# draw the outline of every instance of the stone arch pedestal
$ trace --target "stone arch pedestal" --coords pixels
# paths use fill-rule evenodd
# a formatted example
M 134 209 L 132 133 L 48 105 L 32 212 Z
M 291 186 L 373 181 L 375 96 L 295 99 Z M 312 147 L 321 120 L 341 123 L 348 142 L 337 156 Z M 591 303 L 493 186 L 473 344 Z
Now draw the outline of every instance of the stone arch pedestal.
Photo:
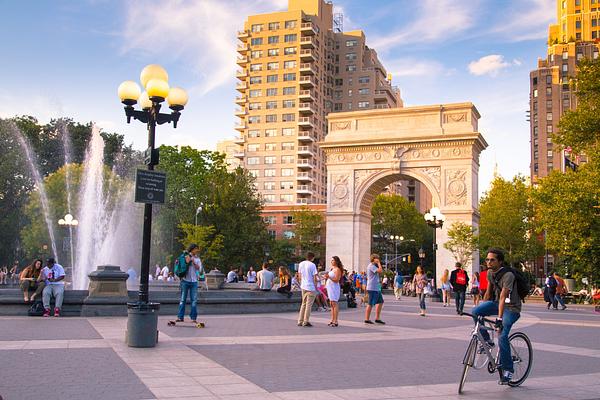
M 327 259 L 337 254 L 348 269 L 364 270 L 368 264 L 371 246 L 371 207 L 374 200 L 384 187 L 404 177 L 414 178 L 426 186 L 432 196 L 432 203 L 440 208 L 446 216 L 444 227 L 436 231 L 438 246 L 436 272 L 438 283 L 443 269 L 451 267 L 455 261 L 452 256 L 441 244 L 447 240 L 447 229 L 454 221 L 462 221 L 478 229 L 478 181 L 479 155 L 488 145 L 478 130 L 479 113 L 472 103 L 451 104 L 328 114 L 329 131 L 327 137 L 320 145 L 327 157 L 328 190 L 327 207 Z M 472 266 L 478 269 L 479 254 L 474 254 Z

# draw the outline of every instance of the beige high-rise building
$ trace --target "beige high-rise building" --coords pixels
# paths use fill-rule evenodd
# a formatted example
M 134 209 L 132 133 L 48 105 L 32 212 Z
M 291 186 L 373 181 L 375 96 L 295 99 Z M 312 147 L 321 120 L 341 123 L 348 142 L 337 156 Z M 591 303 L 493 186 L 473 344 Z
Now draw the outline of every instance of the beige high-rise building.
M 236 128 L 241 135 L 234 140 L 238 150 L 231 152 L 256 179 L 257 187 L 267 205 L 323 204 L 327 200 L 325 158 L 317 143 L 327 135 L 326 115 L 330 112 L 395 107 L 403 107 L 399 90 L 393 86 L 375 51 L 367 46 L 363 31 L 340 32 L 339 18 L 333 15 L 333 3 L 322 0 L 289 0 L 287 11 L 249 16 L 243 30 L 239 31 L 237 89 L 241 93 L 236 99 L 239 108 L 235 111 L 240 120 Z
M 235 154 L 240 151 L 239 145 L 236 140 L 223 140 L 217 142 L 216 149 L 217 152 L 222 153 L 226 155 L 225 161 L 227 165 L 227 170 L 232 171 L 242 164 L 240 160 Z
M 577 99 L 569 84 L 569 79 L 575 75 L 578 62 L 583 58 L 598 58 L 600 35 L 600 0 L 556 0 L 557 23 L 549 26 L 547 59 L 538 59 L 538 68 L 530 73 L 531 177 L 533 184 L 554 170 L 565 170 L 565 158 L 552 142 L 552 134 L 557 131 L 557 126 L 561 116 L 567 110 L 576 108 Z

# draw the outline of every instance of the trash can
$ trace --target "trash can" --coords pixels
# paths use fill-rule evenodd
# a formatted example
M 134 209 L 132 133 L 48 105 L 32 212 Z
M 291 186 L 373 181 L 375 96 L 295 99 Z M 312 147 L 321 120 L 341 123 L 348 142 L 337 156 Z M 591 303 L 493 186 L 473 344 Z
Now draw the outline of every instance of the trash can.
M 158 312 L 160 308 L 160 303 L 136 303 L 127 303 L 128 312 L 128 316 L 126 336 L 126 342 L 128 346 L 141 348 L 154 347 L 158 341 L 158 332 L 157 328 L 158 320 Z

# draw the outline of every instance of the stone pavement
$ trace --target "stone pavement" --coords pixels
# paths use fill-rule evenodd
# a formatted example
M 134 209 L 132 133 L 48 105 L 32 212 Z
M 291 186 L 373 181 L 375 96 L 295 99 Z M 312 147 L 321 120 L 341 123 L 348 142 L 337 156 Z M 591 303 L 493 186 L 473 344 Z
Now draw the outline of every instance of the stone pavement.
M 464 395 L 456 395 L 462 359 L 469 337 L 471 320 L 455 315 L 454 307 L 444 308 L 438 303 L 428 303 L 428 315 L 424 318 L 417 315 L 418 308 L 416 298 L 403 298 L 400 302 L 387 296 L 382 318 L 388 323 L 384 326 L 364 326 L 364 307 L 341 312 L 339 328 L 328 327 L 329 313 L 312 313 L 313 328 L 296 327 L 296 313 L 202 316 L 208 327 L 198 330 L 191 325 L 168 327 L 166 317 L 159 320 L 160 337 L 158 347 L 151 349 L 132 349 L 124 344 L 125 318 L 50 318 L 0 317 L 0 395 L 4 400 L 25 399 L 132 399 L 272 400 L 451 399 L 465 398 L 488 399 L 536 399 L 557 398 L 579 400 L 600 399 L 600 314 L 585 306 L 573 306 L 565 311 L 550 311 L 540 304 L 526 304 L 515 329 L 526 332 L 532 340 L 534 348 L 534 364 L 531 374 L 522 387 L 512 388 L 496 385 L 497 376 L 483 371 L 470 371 Z

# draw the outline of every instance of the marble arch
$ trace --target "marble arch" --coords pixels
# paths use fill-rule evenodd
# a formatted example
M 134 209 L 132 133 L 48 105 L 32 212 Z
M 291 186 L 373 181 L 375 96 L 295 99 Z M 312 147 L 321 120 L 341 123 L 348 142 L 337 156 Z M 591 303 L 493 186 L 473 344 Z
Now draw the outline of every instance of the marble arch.
M 438 246 L 436 272 L 438 280 L 444 268 L 451 266 L 454 261 L 452 256 L 441 244 L 447 240 L 447 229 L 454 221 L 462 221 L 477 228 L 479 220 L 477 208 L 478 200 L 478 183 L 479 155 L 488 145 L 478 129 L 479 112 L 471 102 L 391 109 L 380 109 L 357 112 L 333 113 L 328 116 L 329 131 L 325 140 L 319 144 L 326 156 L 328 185 L 327 212 L 327 258 L 338 254 L 349 269 L 364 270 L 369 260 L 371 245 L 371 208 L 374 198 L 386 186 L 404 177 L 411 177 L 424 184 L 431 193 L 433 205 L 438 206 L 447 218 L 444 227 L 436 232 Z M 472 264 L 477 266 L 478 254 L 474 254 Z

